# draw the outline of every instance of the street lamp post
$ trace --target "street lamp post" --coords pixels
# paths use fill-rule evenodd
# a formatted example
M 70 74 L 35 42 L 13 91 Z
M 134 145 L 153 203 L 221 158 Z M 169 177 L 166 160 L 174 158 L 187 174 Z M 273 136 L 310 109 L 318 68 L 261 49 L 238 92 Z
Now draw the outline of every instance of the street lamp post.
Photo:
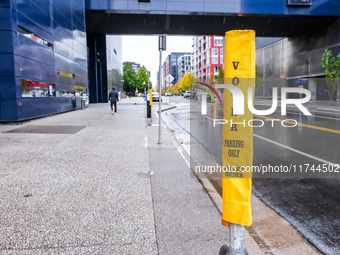
M 159 36 L 159 75 L 161 75 L 161 69 L 162 55 L 162 51 L 165 51 L 166 49 L 166 35 L 164 34 Z M 159 82 L 159 115 L 158 140 L 158 144 L 161 144 L 161 106 L 162 90 L 161 92 L 162 84 L 161 84 L 162 82 L 160 77 Z
M 121 98 L 121 94 L 122 92 L 124 97 L 124 80 L 121 80 L 122 85 L 121 89 L 118 89 L 118 94 L 119 100 Z
M 148 93 L 150 89 L 149 86 L 149 81 L 150 75 L 150 71 L 147 72 L 148 78 Z
M 146 98 L 147 112 L 147 118 L 151 118 L 152 120 L 151 107 L 151 100 L 150 102 L 151 98 L 150 87 L 149 88 L 150 83 L 149 80 L 150 74 L 149 70 L 147 73 L 148 77 L 148 90 L 146 94 Z M 148 96 L 149 93 L 149 98 Z

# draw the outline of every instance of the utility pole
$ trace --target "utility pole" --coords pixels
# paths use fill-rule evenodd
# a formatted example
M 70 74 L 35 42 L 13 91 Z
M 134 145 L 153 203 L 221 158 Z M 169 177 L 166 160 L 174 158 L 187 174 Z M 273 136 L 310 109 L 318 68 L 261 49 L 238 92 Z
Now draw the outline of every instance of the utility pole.
M 243 238 L 244 226 L 239 225 L 237 224 L 229 223 L 229 245 L 227 244 L 223 245 L 219 251 L 219 255 L 244 255 L 245 251 L 243 243 Z
M 146 98 L 147 112 L 147 118 L 151 118 L 152 119 L 151 107 L 152 103 L 151 100 L 151 96 L 152 96 L 150 92 L 150 88 L 149 84 L 150 86 L 149 80 L 150 76 L 150 72 L 149 71 L 147 72 L 148 78 L 148 90 L 146 94 L 145 93 Z
M 150 90 L 149 85 L 149 81 L 150 75 L 150 71 L 147 72 L 148 78 L 148 94 L 149 92 L 149 88 Z
M 162 56 L 162 51 L 165 51 L 166 49 L 166 35 L 164 34 L 159 36 L 158 47 L 159 45 L 159 115 L 158 140 L 158 144 L 161 144 L 161 110 L 162 92 L 161 90 L 162 86 L 161 74 Z

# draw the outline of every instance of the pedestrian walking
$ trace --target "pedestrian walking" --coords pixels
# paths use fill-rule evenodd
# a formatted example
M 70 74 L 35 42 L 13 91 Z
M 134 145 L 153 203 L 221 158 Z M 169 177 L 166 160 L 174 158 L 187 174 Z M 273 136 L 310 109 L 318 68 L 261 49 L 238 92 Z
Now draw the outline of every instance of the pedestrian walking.
M 117 89 L 116 91 L 115 87 L 112 87 L 112 89 L 109 94 L 110 107 L 111 107 L 112 114 L 117 114 L 117 102 L 119 102 L 119 99 Z M 114 109 L 113 111 L 113 107 L 114 105 Z

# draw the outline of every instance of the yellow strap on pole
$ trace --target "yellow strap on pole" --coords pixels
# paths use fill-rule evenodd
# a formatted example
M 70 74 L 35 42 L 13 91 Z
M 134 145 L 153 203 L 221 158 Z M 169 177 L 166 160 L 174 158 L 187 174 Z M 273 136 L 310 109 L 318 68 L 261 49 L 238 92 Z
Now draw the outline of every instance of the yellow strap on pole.
M 153 101 L 152 100 L 152 89 L 150 89 L 150 104 L 151 106 Z
M 232 84 L 242 90 L 244 97 L 244 101 L 236 102 L 239 104 L 244 104 L 244 115 L 233 115 L 233 97 L 229 89 L 224 89 L 224 119 L 229 122 L 223 126 L 223 135 L 222 162 L 224 169 L 229 169 L 223 173 L 222 184 L 222 195 L 223 203 L 222 224 L 227 226 L 231 223 L 247 226 L 252 225 L 252 214 L 250 201 L 251 191 L 251 175 L 241 171 L 248 167 L 252 168 L 253 158 L 253 129 L 247 124 L 253 117 L 247 106 L 248 87 L 252 87 L 254 92 L 255 66 L 255 31 L 249 30 L 236 30 L 225 33 L 225 84 Z

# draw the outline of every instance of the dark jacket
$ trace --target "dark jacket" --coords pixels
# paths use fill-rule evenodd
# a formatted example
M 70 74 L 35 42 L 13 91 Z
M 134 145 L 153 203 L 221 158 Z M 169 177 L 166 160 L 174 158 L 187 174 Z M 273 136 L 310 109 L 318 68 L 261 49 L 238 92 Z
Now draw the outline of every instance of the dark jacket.
M 111 90 L 109 94 L 109 101 L 114 102 L 118 101 L 119 103 L 118 93 L 115 89 L 113 90 Z

